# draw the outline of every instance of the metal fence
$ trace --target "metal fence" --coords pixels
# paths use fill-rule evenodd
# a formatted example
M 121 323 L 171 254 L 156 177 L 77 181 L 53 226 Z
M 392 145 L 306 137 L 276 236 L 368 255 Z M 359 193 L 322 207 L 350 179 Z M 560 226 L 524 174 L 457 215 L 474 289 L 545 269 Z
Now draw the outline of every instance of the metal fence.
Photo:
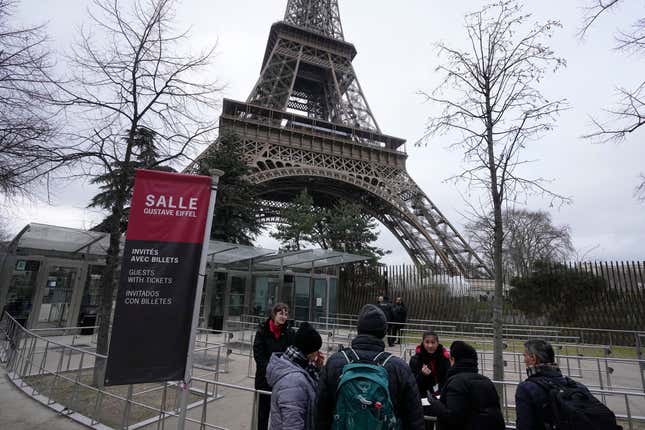
M 402 297 L 408 308 L 408 318 L 485 323 L 492 321 L 492 300 L 494 296 L 494 281 L 473 279 L 445 274 L 430 273 L 409 265 L 375 267 L 357 266 L 344 268 L 339 277 L 338 300 L 338 313 L 356 314 L 364 303 L 375 303 L 377 296 Z M 555 318 L 562 313 L 548 312 L 538 315 L 528 315 L 517 307 L 509 298 L 511 276 L 507 277 L 505 285 L 504 320 L 506 324 L 516 324 L 550 326 L 554 325 L 603 329 L 645 331 L 645 262 L 587 262 L 554 264 L 547 269 L 557 273 L 574 274 L 596 277 L 602 280 L 603 286 L 584 294 L 584 299 L 576 304 L 575 315 L 565 321 Z M 635 339 L 631 336 L 612 338 L 613 344 L 634 345 Z M 547 295 L 556 296 L 562 293 L 562 286 L 553 284 L 552 288 L 546 285 Z M 601 337 L 592 339 L 594 343 L 611 343 Z
M 146 429 L 176 428 L 179 412 L 178 398 L 181 390 L 187 389 L 190 393 L 186 427 L 198 429 L 255 428 L 259 395 L 271 395 L 242 384 L 220 380 L 226 376 L 248 377 L 246 356 L 252 359 L 252 336 L 257 322 L 250 320 L 237 322 L 240 326 L 228 331 L 202 330 L 198 335 L 194 357 L 193 378 L 189 387 L 182 387 L 174 383 L 148 384 L 100 388 L 93 384 L 92 377 L 96 359 L 104 357 L 94 353 L 90 336 L 77 335 L 79 328 L 71 328 L 65 333 L 47 337 L 43 332 L 26 330 L 5 314 L 0 321 L 0 359 L 13 383 L 36 400 L 65 415 L 93 428 Z M 641 390 L 623 389 L 614 384 L 600 388 L 591 387 L 591 391 L 614 410 L 626 429 L 645 428 L 645 395 Z M 327 329 L 326 344 L 348 343 L 355 334 L 350 324 L 334 324 L 327 321 L 314 322 L 322 331 Z M 518 381 L 497 382 L 504 389 L 503 406 L 509 429 L 514 428 L 514 391 Z M 583 363 L 592 357 L 573 356 L 569 372 L 584 372 L 588 366 Z M 489 369 L 490 355 L 486 351 L 480 357 L 484 371 Z M 403 356 L 411 352 L 402 347 Z M 610 364 L 616 366 L 617 362 L 609 360 Z M 602 378 L 608 378 L 604 370 Z M 597 363 L 604 364 L 602 357 Z

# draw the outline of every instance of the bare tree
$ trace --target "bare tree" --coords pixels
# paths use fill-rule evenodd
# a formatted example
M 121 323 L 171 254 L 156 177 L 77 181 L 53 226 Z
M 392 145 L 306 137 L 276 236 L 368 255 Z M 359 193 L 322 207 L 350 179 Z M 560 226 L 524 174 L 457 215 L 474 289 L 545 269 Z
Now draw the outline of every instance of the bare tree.
M 641 174 L 640 177 L 641 183 L 637 187 L 635 191 L 635 195 L 639 200 L 644 201 L 645 201 L 645 175 Z
M 505 274 L 526 276 L 531 272 L 536 262 L 561 262 L 573 255 L 574 251 L 570 235 L 570 229 L 568 225 L 558 226 L 553 224 L 550 214 L 544 211 L 532 211 L 525 209 L 511 209 L 503 211 L 504 238 L 503 245 L 503 265 Z M 492 221 L 494 217 L 490 215 L 479 217 L 466 225 L 473 247 L 480 252 L 489 263 L 493 264 L 493 242 L 494 234 Z
M 77 119 L 70 135 L 76 146 L 68 155 L 81 163 L 83 174 L 101 184 L 103 192 L 92 201 L 109 209 L 109 232 L 110 238 L 105 270 L 101 282 L 101 298 L 98 312 L 99 322 L 97 353 L 107 354 L 110 317 L 112 310 L 124 210 L 131 197 L 133 170 L 143 162 L 147 168 L 174 165 L 184 160 L 196 144 L 212 141 L 211 132 L 215 129 L 213 108 L 220 88 L 213 82 L 202 82 L 198 75 L 209 65 L 214 47 L 194 55 L 184 49 L 190 44 L 186 33 L 173 30 L 174 0 L 137 0 L 133 2 L 116 0 L 93 0 L 89 13 L 90 25 L 81 29 L 78 42 L 70 53 L 71 85 L 59 87 L 65 96 L 59 101 L 69 109 L 68 116 Z M 94 377 L 95 384 L 102 384 L 105 363 L 98 361 Z
M 0 0 L 0 192 L 6 196 L 23 195 L 40 179 L 64 162 L 63 153 L 53 143 L 57 131 L 53 121 L 57 110 L 51 102 L 51 93 L 53 89 L 51 74 L 53 65 L 52 56 L 46 45 L 47 38 L 43 26 L 27 27 L 17 27 L 12 24 L 13 12 L 18 2 L 11 0 Z
M 7 221 L 4 217 L 0 215 L 0 242 L 8 241 L 10 238 L 10 234 L 8 233 L 7 226 Z M 0 251 L 2 250 L 0 246 Z
M 618 99 L 614 106 L 606 109 L 606 119 L 591 118 L 595 130 L 583 136 L 591 141 L 603 143 L 612 142 L 621 142 L 630 134 L 635 132 L 645 124 L 645 78 L 631 87 L 617 86 Z M 615 49 L 626 54 L 641 56 L 645 54 L 645 17 L 639 17 L 627 30 L 617 30 L 615 36 Z M 579 32 L 579 37 L 584 38 L 598 20 L 607 13 L 625 3 L 625 0 L 589 0 L 588 6 L 584 8 L 583 24 Z M 645 196 L 645 177 L 641 176 L 641 181 L 636 190 L 636 197 Z
M 503 380 L 502 310 L 503 298 L 503 239 L 504 235 L 502 210 L 506 202 L 513 201 L 523 194 L 531 192 L 543 193 L 554 199 L 566 200 L 547 189 L 542 178 L 523 178 L 518 169 L 526 162 L 521 156 L 525 146 L 553 128 L 556 117 L 566 106 L 566 100 L 547 100 L 536 87 L 548 70 L 555 70 L 565 65 L 565 61 L 559 57 L 544 43 L 560 25 L 557 21 L 529 24 L 530 14 L 524 13 L 519 2 L 506 0 L 491 4 L 465 16 L 465 27 L 469 48 L 461 50 L 439 42 L 437 51 L 444 62 L 436 69 L 444 75 L 442 83 L 432 93 L 424 93 L 427 99 L 443 109 L 441 113 L 429 119 L 425 139 L 455 131 L 460 137 L 451 147 L 463 151 L 468 167 L 454 178 L 467 181 L 470 186 L 482 188 L 486 191 L 493 216 L 493 253 L 495 284 L 495 296 L 493 304 L 494 352 L 494 379 Z

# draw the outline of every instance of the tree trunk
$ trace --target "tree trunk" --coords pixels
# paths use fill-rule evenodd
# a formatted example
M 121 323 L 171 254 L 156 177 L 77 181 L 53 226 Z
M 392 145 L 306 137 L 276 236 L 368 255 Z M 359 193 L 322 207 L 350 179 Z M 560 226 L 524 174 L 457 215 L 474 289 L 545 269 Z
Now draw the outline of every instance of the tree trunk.
M 97 320 L 99 324 L 97 339 L 97 354 L 107 355 L 108 351 L 111 316 L 112 312 L 114 291 L 116 286 L 116 273 L 120 257 L 119 249 L 121 234 L 120 224 L 123 214 L 124 198 L 122 188 L 118 192 L 120 193 L 112 209 L 112 221 L 110 229 L 110 236 L 109 247 L 107 252 L 106 263 L 101 283 L 101 298 L 99 308 L 97 314 Z M 106 360 L 102 358 L 96 357 L 95 366 L 93 377 L 93 385 L 97 387 L 103 387 L 104 381 Z
M 504 280 L 502 255 L 503 243 L 503 220 L 502 215 L 503 189 L 498 185 L 497 166 L 495 159 L 492 114 L 492 110 L 487 84 L 486 99 L 487 131 L 486 136 L 488 151 L 488 158 L 490 175 L 491 197 L 493 206 L 494 222 L 493 261 L 494 266 L 495 292 L 493 303 L 493 316 L 492 320 L 493 330 L 493 380 L 498 381 L 504 381 L 503 336 L 503 284 Z M 502 385 L 496 387 L 501 400 L 503 395 Z
M 121 223 L 124 212 L 124 207 L 128 199 L 128 181 L 135 179 L 128 177 L 126 167 L 129 163 L 132 155 L 132 148 L 138 123 L 134 122 L 131 126 L 127 140 L 127 144 L 121 171 L 116 179 L 115 196 L 114 204 L 112 208 L 112 222 L 110 228 L 110 242 L 106 259 L 106 265 L 101 284 L 101 300 L 97 314 L 99 325 L 97 340 L 97 354 L 108 355 L 110 328 L 114 293 L 116 286 L 116 276 L 120 255 Z M 97 387 L 103 387 L 105 374 L 106 360 L 98 357 L 96 359 L 93 377 L 93 384 Z

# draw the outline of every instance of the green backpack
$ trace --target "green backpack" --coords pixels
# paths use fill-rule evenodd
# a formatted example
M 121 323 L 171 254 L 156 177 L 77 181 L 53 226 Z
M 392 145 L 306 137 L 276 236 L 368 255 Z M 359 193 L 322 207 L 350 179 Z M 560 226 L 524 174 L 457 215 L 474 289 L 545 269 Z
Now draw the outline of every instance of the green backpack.
M 384 366 L 391 357 L 391 354 L 384 351 L 380 353 L 370 362 L 361 360 L 357 353 L 352 348 L 341 350 L 347 361 L 343 368 L 337 391 L 337 397 L 333 428 L 335 430 L 399 430 L 401 427 L 394 413 L 389 391 L 388 373 Z

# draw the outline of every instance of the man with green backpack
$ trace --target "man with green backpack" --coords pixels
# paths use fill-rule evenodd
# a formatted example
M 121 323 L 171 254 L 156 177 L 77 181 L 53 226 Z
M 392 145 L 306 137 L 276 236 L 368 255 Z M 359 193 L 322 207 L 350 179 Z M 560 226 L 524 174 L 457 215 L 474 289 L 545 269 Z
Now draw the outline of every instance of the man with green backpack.
M 387 329 L 386 316 L 376 305 L 365 305 L 360 312 L 357 327 L 358 334 L 353 340 L 350 347 L 333 354 L 328 360 L 320 375 L 316 413 L 316 430 L 424 430 L 423 411 L 415 379 L 408 365 L 402 360 L 385 351 L 384 339 Z

